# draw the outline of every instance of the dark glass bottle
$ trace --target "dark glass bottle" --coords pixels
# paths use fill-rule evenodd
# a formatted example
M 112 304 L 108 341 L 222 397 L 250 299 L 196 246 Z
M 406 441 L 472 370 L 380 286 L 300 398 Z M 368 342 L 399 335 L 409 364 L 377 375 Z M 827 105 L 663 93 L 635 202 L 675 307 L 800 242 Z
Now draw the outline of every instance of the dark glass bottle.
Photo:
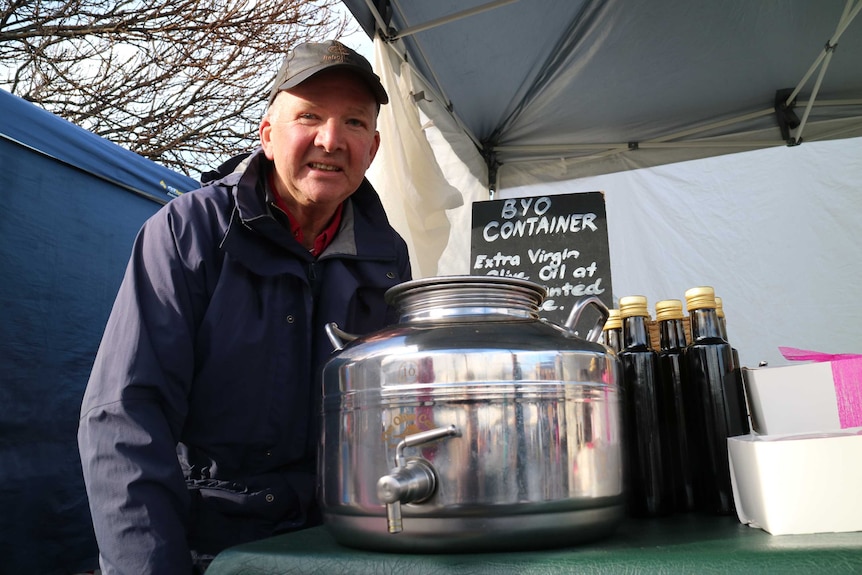
M 658 368 L 660 383 L 660 399 L 664 406 L 664 415 L 662 423 L 669 440 L 669 458 L 666 469 L 666 474 L 672 486 L 674 510 L 681 512 L 694 511 L 694 498 L 692 474 L 692 467 L 689 454 L 690 448 L 690 439 L 686 430 L 685 382 L 683 374 L 683 353 L 687 343 L 684 322 L 683 303 L 677 299 L 658 301 L 655 306 L 660 338 L 660 350 L 658 356 Z
M 600 341 L 617 353 L 621 352 L 622 344 L 622 326 L 619 309 L 609 309 L 609 316 L 604 325 Z
M 726 319 L 723 307 L 723 300 L 717 296 L 715 297 L 716 307 L 716 314 L 718 319 L 720 335 L 724 339 L 730 343 L 728 336 L 727 329 Z M 735 368 L 739 368 L 738 350 L 731 345 L 732 352 Z
M 622 349 L 618 355 L 622 369 L 623 407 L 623 422 L 625 442 L 625 477 L 628 513 L 635 517 L 653 517 L 671 513 L 673 507 L 671 489 L 665 475 L 667 455 L 667 439 L 661 432 L 660 423 L 664 416 L 658 395 L 659 387 L 657 367 L 658 354 L 651 348 L 648 327 L 647 299 L 642 296 L 627 296 L 620 299 L 619 308 L 622 322 L 623 342 Z
M 740 396 L 738 401 L 745 407 L 745 413 L 749 414 L 748 404 L 746 399 L 742 374 L 742 367 L 739 358 L 738 350 L 731 344 L 731 348 L 733 363 L 731 371 L 726 377 L 734 379 L 731 385 L 737 390 Z M 722 299 L 716 295 L 716 313 L 718 318 L 721 337 L 730 343 L 727 331 L 726 317 L 724 312 Z
M 726 438 L 748 433 L 749 429 L 744 404 L 740 402 L 741 394 L 731 377 L 727 377 L 734 367 L 731 346 L 721 335 L 713 287 L 703 286 L 687 290 L 685 294 L 691 325 L 692 340 L 684 350 L 685 375 L 692 397 L 689 422 L 696 455 L 694 484 L 696 507 L 704 511 L 716 514 L 732 514 L 735 510 L 732 495 Z

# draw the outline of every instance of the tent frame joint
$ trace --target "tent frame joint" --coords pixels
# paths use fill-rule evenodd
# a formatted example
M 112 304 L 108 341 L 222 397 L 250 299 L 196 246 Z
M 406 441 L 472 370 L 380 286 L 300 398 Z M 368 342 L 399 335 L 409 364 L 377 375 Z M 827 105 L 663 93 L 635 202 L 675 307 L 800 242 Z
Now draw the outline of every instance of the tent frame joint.
M 481 154 L 485 160 L 488 173 L 488 183 L 489 199 L 495 199 L 495 195 L 498 188 L 498 171 L 501 164 L 497 159 L 497 155 L 493 145 L 486 144 L 481 150 Z
M 798 127 L 801 122 L 794 110 L 796 103 L 796 97 L 789 101 L 788 98 L 796 91 L 792 88 L 778 89 L 775 94 L 774 107 L 777 121 L 781 134 L 781 138 L 789 145 L 798 145 L 796 138 L 792 137 L 790 132 Z

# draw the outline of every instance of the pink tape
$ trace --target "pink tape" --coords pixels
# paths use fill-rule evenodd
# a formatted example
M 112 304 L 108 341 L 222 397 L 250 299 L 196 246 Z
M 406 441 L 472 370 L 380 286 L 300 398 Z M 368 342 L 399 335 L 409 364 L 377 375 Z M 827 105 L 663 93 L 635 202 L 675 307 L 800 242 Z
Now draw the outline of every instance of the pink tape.
M 841 428 L 845 428 L 862 426 L 862 358 L 859 357 L 832 362 L 833 381 L 835 388 L 838 411 Z
M 830 361 L 831 365 L 840 425 L 842 429 L 862 426 L 862 354 L 829 354 L 793 348 L 779 347 L 780 352 L 786 359 L 794 361 Z
M 862 354 L 831 354 L 788 347 L 783 347 L 779 346 L 779 350 L 786 359 L 793 361 L 815 361 L 819 362 L 826 361 L 832 361 L 857 358 L 862 358 Z

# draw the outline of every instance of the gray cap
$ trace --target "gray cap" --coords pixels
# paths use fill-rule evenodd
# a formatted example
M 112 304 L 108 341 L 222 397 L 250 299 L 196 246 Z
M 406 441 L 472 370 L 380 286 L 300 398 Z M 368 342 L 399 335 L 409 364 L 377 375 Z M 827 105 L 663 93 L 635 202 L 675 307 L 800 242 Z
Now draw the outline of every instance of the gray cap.
M 278 92 L 295 87 L 312 76 L 324 70 L 339 68 L 350 70 L 356 73 L 365 80 L 375 97 L 378 104 L 386 104 L 390 100 L 379 78 L 374 72 L 368 60 L 356 52 L 335 40 L 322 43 L 307 43 L 299 44 L 290 51 L 285 58 L 269 96 L 268 104 L 272 104 Z

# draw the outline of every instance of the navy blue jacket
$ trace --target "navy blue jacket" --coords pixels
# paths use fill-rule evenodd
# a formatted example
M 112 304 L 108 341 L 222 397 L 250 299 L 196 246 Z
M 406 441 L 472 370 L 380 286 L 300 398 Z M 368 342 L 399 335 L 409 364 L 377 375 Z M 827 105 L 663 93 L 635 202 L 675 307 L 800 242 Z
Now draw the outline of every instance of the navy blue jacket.
M 333 351 L 323 326 L 332 321 L 350 333 L 368 334 L 398 319 L 382 296 L 387 289 L 411 278 L 406 244 L 390 226 L 376 192 L 366 180 L 346 203 L 338 234 L 317 260 L 294 239 L 265 182 L 271 165 L 258 150 L 241 171 L 174 199 L 144 224 L 138 236 L 98 352 L 83 401 L 78 436 L 85 479 L 104 574 L 191 573 L 190 550 L 212 555 L 226 547 L 315 523 L 315 464 L 321 368 Z

